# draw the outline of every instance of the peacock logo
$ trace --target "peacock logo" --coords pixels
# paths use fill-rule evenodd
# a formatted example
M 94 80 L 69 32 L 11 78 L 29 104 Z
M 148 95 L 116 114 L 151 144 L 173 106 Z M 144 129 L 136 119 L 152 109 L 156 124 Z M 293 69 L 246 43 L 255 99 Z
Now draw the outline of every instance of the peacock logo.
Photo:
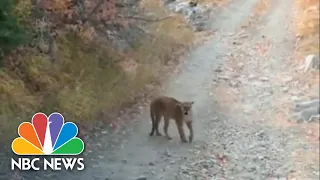
M 32 123 L 28 122 L 24 122 L 19 125 L 18 130 L 19 137 L 13 140 L 11 147 L 13 152 L 18 155 L 78 155 L 82 153 L 84 149 L 84 142 L 80 138 L 76 137 L 78 133 L 78 129 L 75 123 L 71 122 L 64 122 L 64 117 L 60 113 L 56 112 L 52 113 L 48 118 L 44 113 L 38 112 L 32 118 Z

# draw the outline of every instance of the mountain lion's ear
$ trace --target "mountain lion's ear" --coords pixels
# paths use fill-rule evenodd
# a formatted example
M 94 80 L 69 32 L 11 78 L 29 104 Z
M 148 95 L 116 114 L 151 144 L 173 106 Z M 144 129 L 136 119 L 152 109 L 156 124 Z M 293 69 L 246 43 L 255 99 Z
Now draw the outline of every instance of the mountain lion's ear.
M 191 108 L 192 107 L 194 103 L 194 101 L 189 101 L 188 104 Z

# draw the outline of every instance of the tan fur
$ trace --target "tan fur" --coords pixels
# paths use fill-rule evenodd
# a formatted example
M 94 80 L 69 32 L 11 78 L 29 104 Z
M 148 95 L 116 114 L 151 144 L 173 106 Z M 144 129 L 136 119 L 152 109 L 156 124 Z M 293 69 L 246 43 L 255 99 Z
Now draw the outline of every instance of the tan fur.
M 188 142 L 186 139 L 183 128 L 183 124 L 186 123 L 190 133 L 189 138 L 189 142 L 191 143 L 193 139 L 193 135 L 192 118 L 191 119 L 192 113 L 192 106 L 194 102 L 184 101 L 186 102 L 180 102 L 177 100 L 173 98 L 165 96 L 161 96 L 156 98 L 151 102 L 150 107 L 150 114 L 152 122 L 152 129 L 149 135 L 152 137 L 155 131 L 157 136 L 161 136 L 161 134 L 158 129 L 158 126 L 160 122 L 162 117 L 164 118 L 164 125 L 163 129 L 166 137 L 168 138 L 166 139 L 172 139 L 168 134 L 169 120 L 171 119 L 175 120 L 177 126 L 181 141 L 184 143 Z

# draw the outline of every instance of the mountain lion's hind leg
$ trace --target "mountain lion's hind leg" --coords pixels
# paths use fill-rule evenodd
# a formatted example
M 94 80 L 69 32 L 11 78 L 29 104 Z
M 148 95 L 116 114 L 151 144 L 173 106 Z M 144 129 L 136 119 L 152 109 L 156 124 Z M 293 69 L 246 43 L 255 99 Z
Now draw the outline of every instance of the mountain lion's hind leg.
M 158 115 L 156 115 L 155 121 L 155 125 L 156 135 L 158 136 L 162 136 L 162 135 L 159 131 L 159 124 L 161 120 L 162 116 Z
M 173 139 L 168 135 L 168 131 L 169 121 L 170 120 L 169 117 L 165 116 L 164 119 L 164 126 L 163 128 L 166 138 L 169 140 Z

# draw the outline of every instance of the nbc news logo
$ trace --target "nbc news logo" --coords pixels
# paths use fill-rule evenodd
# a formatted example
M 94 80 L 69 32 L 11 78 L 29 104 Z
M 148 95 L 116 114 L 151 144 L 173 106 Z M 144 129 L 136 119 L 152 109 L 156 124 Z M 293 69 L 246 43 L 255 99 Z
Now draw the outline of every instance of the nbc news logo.
M 84 143 L 80 138 L 76 137 L 78 133 L 78 127 L 72 122 L 64 122 L 64 117 L 59 113 L 55 112 L 48 117 L 42 113 L 36 113 L 32 119 L 32 123 L 28 122 L 24 122 L 19 125 L 18 130 L 19 137 L 13 140 L 11 147 L 13 152 L 18 155 L 24 156 L 33 155 L 39 155 L 44 156 L 49 155 L 54 156 L 58 155 L 69 156 L 73 156 L 80 155 L 84 149 Z M 28 158 L 18 158 L 18 160 L 11 158 L 11 168 L 13 171 L 16 167 L 21 170 L 41 170 L 41 169 L 45 170 L 49 169 L 56 170 L 62 170 L 62 165 L 67 170 L 72 170 L 75 168 L 80 171 L 84 169 L 83 158 L 50 158 L 50 160 L 43 158 L 43 167 L 41 168 L 37 165 L 41 158 L 36 158 L 32 159 Z

